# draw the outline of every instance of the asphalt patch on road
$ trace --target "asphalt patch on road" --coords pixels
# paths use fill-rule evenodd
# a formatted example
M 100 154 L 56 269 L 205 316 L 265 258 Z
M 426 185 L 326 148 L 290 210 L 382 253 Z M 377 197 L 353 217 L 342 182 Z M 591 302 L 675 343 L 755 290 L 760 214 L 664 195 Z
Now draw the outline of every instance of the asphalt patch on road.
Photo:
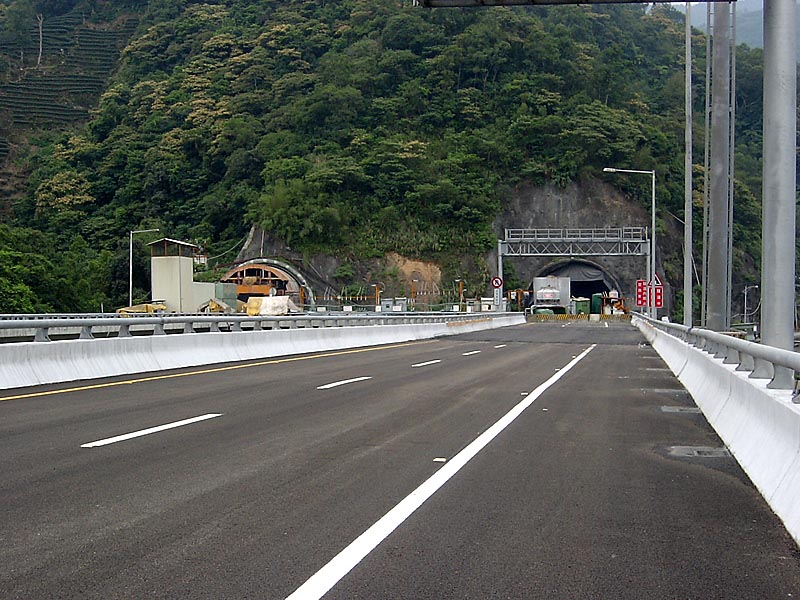
M 736 460 L 724 446 L 692 446 L 675 444 L 677 445 L 660 445 L 655 448 L 655 453 L 667 459 L 710 469 L 727 474 L 739 480 L 744 484 L 752 487 L 752 483 L 747 475 L 742 469 Z
M 672 406 L 666 405 L 660 407 L 661 412 L 671 414 L 696 415 L 702 414 L 701 410 L 697 407 L 685 406 Z

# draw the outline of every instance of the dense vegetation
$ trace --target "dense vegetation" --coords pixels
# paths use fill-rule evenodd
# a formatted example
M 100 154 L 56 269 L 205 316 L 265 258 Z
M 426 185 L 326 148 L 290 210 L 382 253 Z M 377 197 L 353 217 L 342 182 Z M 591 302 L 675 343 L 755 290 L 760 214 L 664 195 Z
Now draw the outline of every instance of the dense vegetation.
M 196 240 L 217 255 L 238 244 L 253 222 L 305 253 L 323 252 L 354 260 L 396 252 L 452 265 L 465 255 L 480 258 L 496 243 L 491 225 L 509 188 L 521 180 L 562 185 L 583 177 L 600 176 L 604 165 L 630 165 L 658 170 L 661 214 L 683 213 L 683 16 L 666 6 L 623 5 L 483 10 L 424 10 L 398 0 L 301 1 L 297 0 L 158 0 L 134 2 L 6 0 L 2 49 L 7 82 L 60 71 L 56 60 L 37 65 L 30 52 L 38 46 L 36 15 L 47 9 L 43 22 L 79 14 L 97 30 L 135 14 L 142 18 L 86 127 L 25 135 L 35 149 L 12 158 L 30 174 L 26 193 L 16 201 L 0 231 L 0 311 L 87 310 L 125 303 L 128 230 L 157 227 L 173 237 Z M 737 274 L 758 262 L 760 151 L 760 53 L 742 50 L 740 59 L 739 166 L 741 177 L 737 201 Z M 613 182 L 646 199 L 648 181 L 620 178 Z M 695 40 L 697 83 L 702 86 L 704 41 Z M 680 282 L 680 255 L 674 249 L 667 275 Z M 136 288 L 147 288 L 142 264 Z

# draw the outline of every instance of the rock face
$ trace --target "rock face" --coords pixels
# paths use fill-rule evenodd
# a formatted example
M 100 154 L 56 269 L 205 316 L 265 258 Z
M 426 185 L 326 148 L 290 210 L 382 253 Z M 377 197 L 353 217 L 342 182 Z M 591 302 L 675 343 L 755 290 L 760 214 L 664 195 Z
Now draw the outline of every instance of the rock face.
M 315 291 L 317 301 L 321 303 L 338 295 L 347 284 L 364 282 L 364 294 L 371 294 L 370 283 L 379 283 L 385 296 L 411 296 L 413 283 L 413 295 L 432 303 L 437 302 L 442 289 L 442 273 L 438 264 L 414 260 L 392 253 L 381 259 L 371 259 L 349 264 L 345 270 L 343 260 L 327 255 L 304 255 L 255 226 L 238 257 L 238 262 L 261 257 L 271 257 L 287 261 L 302 271 Z M 611 186 L 596 180 L 587 180 L 564 187 L 521 185 L 512 190 L 504 203 L 504 210 L 495 221 L 494 229 L 499 238 L 504 239 L 506 228 L 599 228 L 632 226 L 649 227 L 649 199 L 628 198 Z M 549 256 L 545 257 L 504 257 L 504 264 L 512 267 L 517 279 L 527 286 L 535 277 L 555 273 L 571 263 L 603 270 L 605 281 L 613 283 L 626 298 L 633 298 L 636 280 L 646 276 L 646 257 L 592 257 L 578 258 Z M 486 269 L 490 274 L 496 271 L 497 259 L 496 250 L 486 257 Z
M 505 208 L 497 221 L 498 227 L 531 228 L 595 228 L 649 225 L 649 197 L 647 207 L 633 199 L 628 199 L 616 189 L 596 180 L 586 180 L 563 187 L 547 185 L 543 186 L 534 186 L 523 184 L 514 189 L 505 203 Z
M 505 228 L 528 228 L 551 229 L 574 228 L 614 228 L 630 226 L 649 227 L 650 221 L 649 199 L 627 198 L 615 188 L 596 180 L 587 180 L 571 184 L 565 187 L 520 185 L 513 190 L 504 204 L 505 208 L 495 221 L 494 229 L 499 238 L 505 239 Z M 545 256 L 541 257 L 504 257 L 505 270 L 511 269 L 520 281 L 530 283 L 534 277 L 554 274 L 571 263 L 577 263 L 600 268 L 606 276 L 606 280 L 614 282 L 623 296 L 630 298 L 634 296 L 636 280 L 646 276 L 646 258 L 642 256 L 629 257 L 601 256 L 579 258 Z M 489 257 L 492 273 L 496 270 L 496 251 Z
M 322 304 L 339 296 L 345 288 L 353 303 L 368 303 L 375 293 L 374 284 L 380 285 L 383 297 L 397 296 L 414 297 L 417 301 L 429 304 L 438 304 L 442 295 L 442 274 L 440 266 L 435 263 L 411 259 L 392 252 L 381 259 L 368 259 L 347 264 L 348 269 L 343 269 L 344 262 L 340 259 L 329 255 L 304 255 L 254 225 L 247 241 L 237 257 L 238 264 L 255 258 L 272 258 L 286 262 L 301 271 L 314 291 L 316 302 Z

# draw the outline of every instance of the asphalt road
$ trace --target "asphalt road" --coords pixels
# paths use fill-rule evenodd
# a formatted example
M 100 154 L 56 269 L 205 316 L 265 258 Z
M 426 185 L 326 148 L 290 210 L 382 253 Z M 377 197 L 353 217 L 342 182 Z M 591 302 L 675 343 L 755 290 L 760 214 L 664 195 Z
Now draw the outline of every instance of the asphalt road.
M 700 414 L 682 411 L 694 403 L 635 329 L 625 324 L 533 324 L 431 341 L 102 381 L 2 392 L 0 408 L 0 598 L 218 598 L 435 599 L 683 599 L 800 597 L 800 558 L 796 546 L 732 458 L 724 456 L 679 457 L 669 453 L 672 446 L 719 448 L 721 443 Z M 138 432 L 200 418 L 143 435 Z

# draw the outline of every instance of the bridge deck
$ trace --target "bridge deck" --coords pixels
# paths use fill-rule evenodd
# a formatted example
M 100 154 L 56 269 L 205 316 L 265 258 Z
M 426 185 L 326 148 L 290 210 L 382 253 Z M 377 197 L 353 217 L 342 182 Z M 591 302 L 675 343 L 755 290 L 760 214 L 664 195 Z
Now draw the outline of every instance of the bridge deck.
M 182 376 L 107 381 L 86 389 L 0 401 L 0 507 L 0 589 L 4 598 L 215 597 L 283 598 L 291 594 L 363 532 L 372 527 L 430 477 L 445 479 L 427 498 L 348 572 L 324 571 L 316 581 L 326 598 L 784 598 L 800 593 L 800 562 L 796 546 L 733 460 L 709 451 L 722 445 L 663 362 L 630 324 L 613 323 L 538 323 L 420 343 L 263 362 L 235 369 L 204 369 Z M 82 445 L 200 416 L 206 419 L 86 449 Z M 497 435 L 465 461 L 465 454 L 484 431 Z M 505 417 L 523 402 L 530 404 L 512 421 Z

